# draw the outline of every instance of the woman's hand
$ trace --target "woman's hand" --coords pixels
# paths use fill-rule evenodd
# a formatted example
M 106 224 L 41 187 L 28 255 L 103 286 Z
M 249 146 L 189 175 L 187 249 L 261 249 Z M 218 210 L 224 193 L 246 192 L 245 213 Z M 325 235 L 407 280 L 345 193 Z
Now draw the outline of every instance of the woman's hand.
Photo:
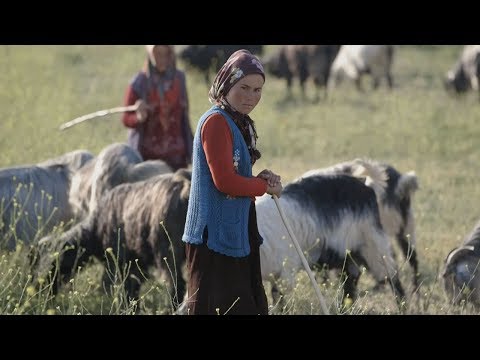
M 137 119 L 138 122 L 141 123 L 145 122 L 147 120 L 149 113 L 150 107 L 144 100 L 140 99 L 138 99 L 135 104 L 137 107 L 136 113 Z
M 267 186 L 267 190 L 266 192 L 271 195 L 276 195 L 279 199 L 283 190 L 283 187 L 281 182 L 279 182 L 274 186 Z
M 266 169 L 263 170 L 256 176 L 263 179 L 267 181 L 268 186 L 273 187 L 277 185 L 277 184 L 281 182 L 281 177 L 278 175 L 277 175 L 271 171 Z
M 277 197 L 280 197 L 283 187 L 281 181 L 281 177 L 278 175 L 269 170 L 265 169 L 258 174 L 257 177 L 261 178 L 267 181 L 267 190 L 266 192 L 271 195 L 277 195 Z

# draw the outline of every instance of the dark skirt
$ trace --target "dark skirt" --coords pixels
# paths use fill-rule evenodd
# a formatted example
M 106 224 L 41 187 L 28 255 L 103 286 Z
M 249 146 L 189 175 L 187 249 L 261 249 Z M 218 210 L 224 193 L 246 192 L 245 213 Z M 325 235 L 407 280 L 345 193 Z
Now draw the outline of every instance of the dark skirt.
M 268 315 L 268 303 L 262 282 L 261 273 L 259 248 L 260 244 L 256 219 L 255 204 L 251 203 L 249 221 L 249 239 L 251 251 L 247 257 L 230 257 L 211 250 L 207 247 L 208 238 L 203 244 L 195 245 L 186 243 L 186 258 L 189 275 L 187 313 L 193 315 Z

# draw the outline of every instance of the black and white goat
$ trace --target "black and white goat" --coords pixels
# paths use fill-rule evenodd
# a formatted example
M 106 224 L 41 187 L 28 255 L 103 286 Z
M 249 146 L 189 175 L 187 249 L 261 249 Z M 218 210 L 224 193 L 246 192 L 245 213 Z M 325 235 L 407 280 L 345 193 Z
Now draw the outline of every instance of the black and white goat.
M 462 245 L 452 250 L 446 258 L 442 275 L 446 292 L 450 296 L 454 303 L 458 303 L 462 300 L 468 301 L 480 307 L 480 274 L 479 270 L 480 262 L 480 222 L 478 222 L 471 233 L 465 238 Z
M 54 289 L 70 277 L 77 267 L 85 263 L 89 257 L 94 256 L 105 263 L 108 269 L 115 268 L 113 258 L 121 269 L 130 264 L 130 274 L 125 280 L 125 290 L 128 298 L 138 298 L 140 287 L 151 266 L 155 267 L 171 286 L 172 303 L 173 307 L 183 300 L 186 288 L 182 270 L 185 260 L 184 244 L 181 240 L 185 224 L 191 180 L 191 172 L 185 169 L 181 169 L 174 173 L 159 175 L 143 181 L 118 185 L 101 197 L 96 208 L 82 221 L 60 236 L 50 235 L 39 242 L 36 267 L 40 276 L 53 268 L 52 273 L 57 273 Z M 51 255 L 54 251 L 60 253 L 57 271 L 55 271 L 56 261 L 52 262 Z M 105 272 L 104 281 L 109 283 L 108 272 Z
M 412 204 L 414 195 L 418 188 L 418 178 L 413 170 L 403 174 L 391 165 L 381 162 L 369 159 L 356 159 L 351 161 L 338 164 L 331 167 L 311 171 L 306 174 L 345 174 L 361 178 L 367 186 L 372 187 L 376 194 L 380 213 L 380 218 L 383 229 L 391 238 L 396 240 L 402 251 L 405 258 L 409 263 L 413 271 L 413 282 L 414 290 L 418 288 L 419 284 L 419 272 L 416 245 L 415 216 Z
M 386 281 L 390 284 L 399 302 L 404 296 L 404 291 L 397 273 L 397 267 L 393 257 L 390 242 L 382 227 L 375 192 L 360 180 L 352 176 L 340 174 L 324 174 L 316 173 L 305 175 L 285 186 L 279 201 L 296 237 L 310 264 L 320 263 L 327 264 L 331 268 L 342 268 L 347 276 L 344 285 L 344 297 L 356 298 L 356 289 L 361 270 L 359 266 L 364 264 L 378 282 Z M 274 202 L 267 194 L 257 199 L 256 203 L 259 231 L 265 241 L 260 248 L 262 272 L 262 278 L 268 282 L 282 278 L 290 289 L 294 283 L 295 273 L 302 267 L 300 259 L 291 244 L 287 233 Z

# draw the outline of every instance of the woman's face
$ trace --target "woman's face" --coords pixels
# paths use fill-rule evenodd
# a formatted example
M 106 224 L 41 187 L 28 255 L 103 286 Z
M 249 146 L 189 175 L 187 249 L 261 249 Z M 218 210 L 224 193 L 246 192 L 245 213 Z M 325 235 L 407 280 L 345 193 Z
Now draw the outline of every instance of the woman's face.
M 247 115 L 256 107 L 261 98 L 264 79 L 262 75 L 258 74 L 249 74 L 238 81 L 230 90 L 226 96 L 226 98 L 229 103 L 234 109 L 242 114 Z
M 171 62 L 171 55 L 172 57 L 170 50 L 168 46 L 158 45 L 156 45 L 153 49 L 152 53 L 154 62 L 155 65 L 157 70 L 161 73 L 165 72 L 170 64 Z

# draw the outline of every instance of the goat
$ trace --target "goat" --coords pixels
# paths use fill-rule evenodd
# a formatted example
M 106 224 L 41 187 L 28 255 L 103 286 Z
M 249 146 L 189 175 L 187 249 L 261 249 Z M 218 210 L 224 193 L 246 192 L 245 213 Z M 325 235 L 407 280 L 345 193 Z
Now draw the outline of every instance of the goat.
M 382 227 L 375 192 L 356 177 L 339 174 L 308 174 L 286 185 L 279 200 L 303 251 L 308 252 L 307 257 L 310 264 L 320 263 L 327 264 L 332 268 L 344 268 L 346 275 L 344 287 L 344 298 L 356 298 L 356 287 L 361 271 L 357 264 L 365 264 L 378 282 L 388 280 L 399 302 L 405 295 L 399 279 L 389 240 Z M 294 282 L 294 275 L 301 267 L 300 259 L 287 240 L 288 236 L 272 200 L 265 195 L 256 200 L 259 231 L 264 240 L 260 250 L 263 280 L 271 281 L 281 278 L 285 280 L 290 289 Z M 277 291 L 274 285 L 273 292 Z
M 396 239 L 406 259 L 409 263 L 413 271 L 413 285 L 416 290 L 419 285 L 418 279 L 419 273 L 416 245 L 415 218 L 412 203 L 413 197 L 418 188 L 418 180 L 415 172 L 411 171 L 404 174 L 401 173 L 391 165 L 370 159 L 356 159 L 351 161 L 343 162 L 327 168 L 310 171 L 305 174 L 344 174 L 362 178 L 366 185 L 371 187 L 375 192 L 380 213 L 380 217 L 383 229 L 390 237 Z
M 35 266 L 39 275 L 51 270 L 55 276 L 53 289 L 55 293 L 60 285 L 70 277 L 77 266 L 83 265 L 92 255 L 102 261 L 109 268 L 115 268 L 113 258 L 121 269 L 130 264 L 130 273 L 125 280 L 125 291 L 128 298 L 138 299 L 140 288 L 149 267 L 153 266 L 165 277 L 171 288 L 176 286 L 172 293 L 172 303 L 175 308 L 184 297 L 186 288 L 184 278 L 181 270 L 185 262 L 184 244 L 181 240 L 185 224 L 191 180 L 191 170 L 181 169 L 173 173 L 158 175 L 143 181 L 118 185 L 101 197 L 96 208 L 82 221 L 60 236 L 50 235 L 40 240 L 37 252 L 38 258 Z M 52 261 L 50 255 L 57 250 L 60 254 L 58 262 Z M 109 283 L 108 272 L 105 272 L 104 283 Z
M 448 91 L 454 91 L 457 93 L 464 93 L 471 89 L 480 92 L 480 45 L 465 45 L 459 58 L 459 59 L 452 68 L 447 72 L 444 83 L 445 87 Z
M 379 85 L 381 77 L 386 77 L 388 88 L 393 89 L 393 79 L 391 71 L 393 61 L 394 49 L 392 45 L 342 45 L 331 67 L 328 85 L 328 89 L 332 90 L 345 76 L 354 82 L 359 91 L 364 91 L 360 81 L 363 74 L 371 74 L 373 81 L 373 88 L 376 89 Z
M 448 255 L 445 260 L 444 268 L 441 274 L 444 282 L 444 287 L 448 295 L 450 296 L 454 303 L 458 303 L 462 300 L 469 301 L 477 306 L 480 306 L 480 278 L 479 274 L 480 254 L 480 222 L 478 222 L 471 233 L 465 238 L 462 245 L 452 250 Z
M 120 143 L 114 143 L 104 148 L 97 157 L 93 159 L 81 169 L 73 176 L 69 194 L 69 201 L 77 219 L 84 219 L 88 213 L 96 208 L 98 200 L 104 193 L 118 185 L 124 183 L 129 183 L 144 180 L 158 174 L 171 173 L 172 169 L 162 160 L 153 160 L 143 161 L 141 156 L 138 151 L 126 144 Z

